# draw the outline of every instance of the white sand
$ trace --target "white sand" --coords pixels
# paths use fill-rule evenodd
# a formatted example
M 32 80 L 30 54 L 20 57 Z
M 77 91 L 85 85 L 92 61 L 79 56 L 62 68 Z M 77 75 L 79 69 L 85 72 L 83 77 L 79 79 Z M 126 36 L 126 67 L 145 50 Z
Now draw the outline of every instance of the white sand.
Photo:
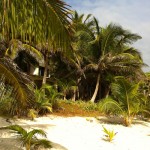
M 59 117 L 51 115 L 52 116 L 36 118 L 35 121 L 25 120 L 21 119 L 14 122 L 16 123 L 30 129 L 35 128 L 39 128 L 45 130 L 47 134 L 48 139 L 53 142 L 54 142 L 54 149 L 53 147 L 52 150 L 150 150 L 150 122 L 138 121 L 139 120 L 134 121 L 134 122 L 131 127 L 124 127 L 123 125 L 119 124 L 115 124 L 107 123 L 113 121 L 113 117 L 112 119 L 101 118 L 97 119 L 95 118 L 73 117 L 63 118 L 65 117 Z M 103 139 L 104 138 L 105 138 L 102 126 L 103 125 L 108 129 L 112 130 L 112 128 L 117 134 L 112 142 L 108 142 Z M 3 133 L 1 130 L 0 136 L 1 134 L 0 145 L 2 145 L 3 143 L 3 150 L 8 150 L 4 148 L 4 139 L 2 142 L 2 139 L 11 137 L 9 136 L 11 135 L 3 131 Z M 0 126 L 8 125 L 9 123 L 5 123 L 5 119 L 1 118 L 0 121 Z M 2 150 L 1 146 L 0 146 L 0 150 Z

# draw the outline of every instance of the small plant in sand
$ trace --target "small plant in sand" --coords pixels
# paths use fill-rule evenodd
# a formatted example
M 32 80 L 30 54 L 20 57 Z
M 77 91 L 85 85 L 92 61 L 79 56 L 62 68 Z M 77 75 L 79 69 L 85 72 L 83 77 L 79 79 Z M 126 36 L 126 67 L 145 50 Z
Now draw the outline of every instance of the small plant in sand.
M 30 120 L 33 120 L 37 117 L 38 113 L 35 109 L 29 109 L 28 112 L 27 116 L 30 118 L 32 119 Z
M 89 118 L 86 118 L 86 121 L 93 122 L 93 119 Z
M 146 110 L 143 104 L 145 100 L 145 99 L 144 95 L 139 92 L 139 84 L 141 83 L 133 83 L 129 81 L 123 77 L 116 77 L 116 82 L 112 83 L 111 86 L 111 90 L 112 94 L 111 96 L 104 99 L 99 103 L 99 110 L 108 114 L 110 114 L 121 115 L 123 119 L 123 122 L 125 126 L 130 126 L 135 115 L 139 113 L 140 112 L 146 111 Z
M 114 130 L 110 130 L 106 128 L 103 126 L 101 127 L 103 127 L 103 131 L 105 134 L 106 139 L 104 139 L 110 142 L 113 140 L 117 133 L 118 132 L 114 132 Z
M 52 146 L 51 147 L 51 142 L 45 139 L 38 139 L 36 135 L 38 135 L 46 137 L 46 133 L 42 130 L 38 129 L 34 129 L 28 132 L 25 129 L 18 125 L 13 125 L 9 126 L 0 128 L 1 129 L 8 129 L 13 131 L 13 133 L 15 133 L 18 138 L 22 143 L 26 150 L 32 150 L 30 149 L 36 150 L 40 147 L 43 146 L 41 147 L 47 148 L 51 148 Z

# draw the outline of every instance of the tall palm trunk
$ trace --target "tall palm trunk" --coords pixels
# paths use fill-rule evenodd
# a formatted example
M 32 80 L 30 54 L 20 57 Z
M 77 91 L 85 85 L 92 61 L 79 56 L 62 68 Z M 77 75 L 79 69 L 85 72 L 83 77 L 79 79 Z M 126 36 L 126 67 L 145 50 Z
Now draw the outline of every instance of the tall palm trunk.
M 48 54 L 46 54 L 44 60 L 44 73 L 43 78 L 42 85 L 46 84 L 46 80 L 48 68 Z
M 72 101 L 74 101 L 75 103 L 76 97 L 76 90 L 73 90 L 73 94 Z
M 99 72 L 97 79 L 95 90 L 93 95 L 90 101 L 94 103 L 99 89 L 100 79 L 100 74 Z

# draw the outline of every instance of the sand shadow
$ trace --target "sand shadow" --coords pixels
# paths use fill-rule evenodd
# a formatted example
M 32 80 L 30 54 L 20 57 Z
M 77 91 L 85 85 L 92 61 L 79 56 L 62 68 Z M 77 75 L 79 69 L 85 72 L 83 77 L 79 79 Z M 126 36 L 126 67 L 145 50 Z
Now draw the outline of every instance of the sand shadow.
M 133 126 L 134 125 L 139 124 L 144 126 L 149 127 L 149 123 L 148 125 L 149 122 L 141 120 L 135 119 L 132 121 Z
M 25 148 L 21 147 L 21 142 L 20 142 L 15 138 L 0 138 L 0 150 L 22 150 Z M 57 143 L 55 143 L 51 141 L 52 149 L 59 150 L 68 150 L 68 149 L 61 145 Z
M 56 150 L 68 150 L 68 149 L 61 145 L 57 143 L 55 143 L 51 141 L 52 147 L 53 148 Z
M 97 119 L 99 123 L 109 124 L 118 125 L 124 125 L 124 121 L 122 117 L 114 116 L 109 117 L 111 116 L 101 116 L 103 117 L 99 117 L 95 118 Z M 132 125 L 141 124 L 141 125 L 149 127 L 148 126 L 150 125 L 147 123 L 150 123 L 149 121 L 146 121 L 137 119 L 133 119 L 132 124 Z
M 118 117 L 114 116 L 116 117 L 112 117 L 108 116 L 109 117 L 105 116 L 103 116 L 95 118 L 97 119 L 99 123 L 110 124 L 114 124 L 115 125 L 120 124 L 118 125 L 123 125 L 123 121 L 122 118 Z
M 22 150 L 24 149 L 20 147 L 20 143 L 16 140 L 18 139 L 12 138 L 0 138 L 0 150 Z
M 50 127 L 54 127 L 56 125 L 48 124 L 17 124 L 24 128 L 32 128 L 36 129 L 34 128 L 44 129 L 48 129 Z

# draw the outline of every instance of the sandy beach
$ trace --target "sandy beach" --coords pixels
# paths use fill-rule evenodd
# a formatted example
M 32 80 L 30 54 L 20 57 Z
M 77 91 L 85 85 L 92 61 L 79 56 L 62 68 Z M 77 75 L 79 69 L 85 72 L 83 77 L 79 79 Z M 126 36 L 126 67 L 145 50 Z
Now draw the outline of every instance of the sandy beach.
M 150 150 L 150 122 L 140 121 L 135 119 L 130 127 L 126 127 L 119 123 L 119 121 L 114 122 L 117 119 L 111 118 L 101 117 L 97 118 L 91 117 L 61 117 L 50 115 L 51 116 L 37 118 L 33 121 L 24 119 L 11 120 L 10 119 L 11 123 L 7 122 L 5 118 L 0 118 L 0 126 L 6 126 L 12 124 L 18 124 L 25 128 L 30 130 L 34 128 L 39 128 L 44 130 L 47 134 L 48 139 L 53 142 L 53 148 L 50 150 L 110 150 L 108 149 L 115 150 Z M 1 129 L 0 134 L 0 150 L 17 150 L 22 149 L 17 141 L 14 136 L 7 131 L 2 131 Z M 117 133 L 113 141 L 109 142 L 104 140 L 105 138 L 102 126 L 106 127 L 108 129 L 113 130 Z

